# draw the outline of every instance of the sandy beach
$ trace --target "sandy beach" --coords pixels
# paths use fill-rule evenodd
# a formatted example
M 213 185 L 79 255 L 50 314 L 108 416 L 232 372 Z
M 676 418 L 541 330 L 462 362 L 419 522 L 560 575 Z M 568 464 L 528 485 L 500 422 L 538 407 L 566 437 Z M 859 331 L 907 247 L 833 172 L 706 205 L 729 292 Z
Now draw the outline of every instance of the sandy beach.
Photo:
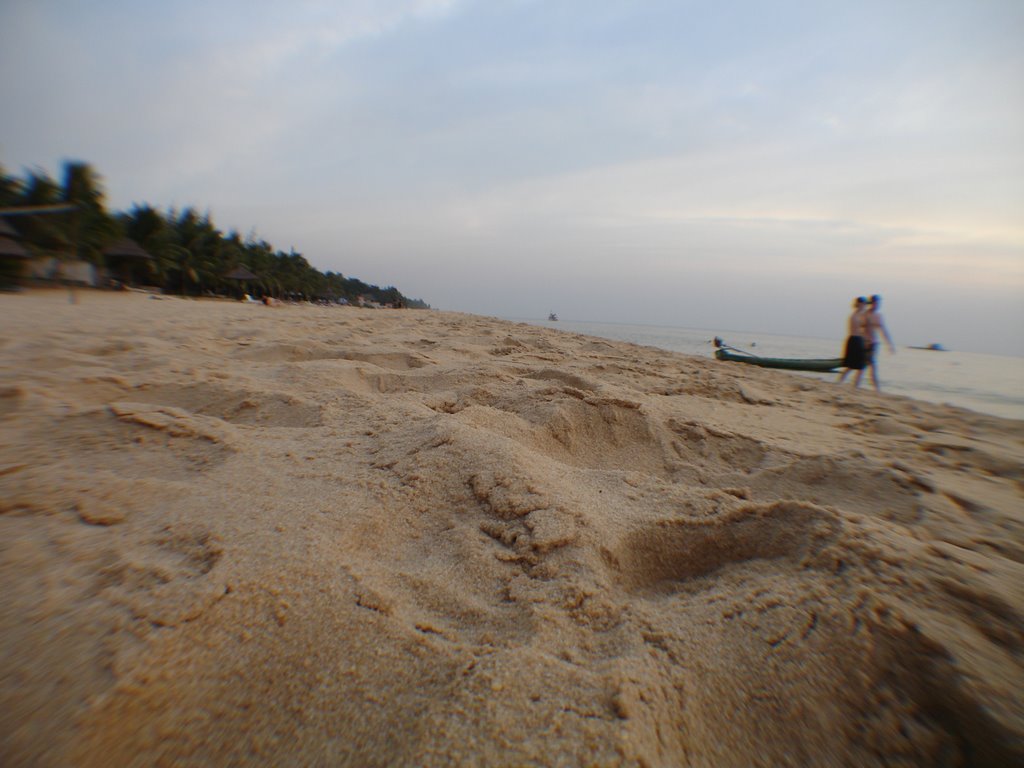
M 1021 764 L 1024 747 L 1024 423 L 730 364 L 481 317 L 429 311 L 250 305 L 123 293 L 36 291 L 0 297 L 0 759 L 5 766 L 318 765 L 952 766 Z

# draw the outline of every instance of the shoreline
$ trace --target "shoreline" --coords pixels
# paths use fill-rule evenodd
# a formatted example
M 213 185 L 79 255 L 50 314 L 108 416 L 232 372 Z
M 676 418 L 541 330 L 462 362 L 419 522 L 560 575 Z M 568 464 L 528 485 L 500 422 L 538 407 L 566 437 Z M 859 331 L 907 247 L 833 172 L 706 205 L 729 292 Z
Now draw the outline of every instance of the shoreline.
M 716 336 L 733 338 L 742 337 L 748 338 L 802 339 L 828 343 L 834 348 L 842 348 L 846 338 L 838 334 L 822 336 L 812 335 L 797 335 L 788 333 L 759 331 L 740 328 L 712 328 L 619 321 L 560 319 L 556 321 L 550 321 L 540 317 L 530 318 L 483 315 L 483 316 L 514 323 L 522 323 L 555 329 L 551 322 L 561 325 L 598 325 L 619 326 L 650 330 L 661 330 L 694 332 L 708 335 L 709 340 Z M 975 355 L 1012 358 L 1016 360 L 1024 358 L 1024 353 L 1012 353 L 993 351 L 985 351 L 942 346 L 942 350 L 934 350 L 926 346 L 906 344 L 900 343 L 896 348 L 924 351 L 956 352 Z
M 1024 421 L 1024 402 L 1015 388 L 1003 382 L 1024 382 L 1024 358 L 1012 356 L 950 350 L 940 358 L 916 356 L 918 351 L 907 353 L 913 347 L 900 347 L 901 352 L 893 358 L 887 353 L 882 363 L 883 393 L 899 395 L 940 405 L 948 404 L 980 413 Z M 670 351 L 702 357 L 711 355 L 703 347 L 714 333 L 706 330 L 667 326 L 565 321 L 566 331 L 595 334 L 602 338 L 639 343 Z M 834 356 L 843 342 L 817 337 L 800 337 L 732 331 L 723 333 L 728 336 L 756 337 L 763 348 L 774 350 L 768 356 L 813 358 Z M 797 372 L 799 376 L 826 381 L 821 375 Z M 540 327 L 555 328 L 550 324 L 540 321 L 529 321 Z M 978 370 L 981 375 L 964 375 L 963 370 Z M 871 390 L 870 381 L 862 389 Z M 914 365 L 906 365 L 909 359 L 914 359 Z
M 1024 440 L 1019 421 L 762 370 L 724 369 L 714 360 L 523 323 L 440 311 L 261 305 L 82 291 L 78 305 L 41 293 L 0 295 L 5 321 L 0 348 L 0 574 L 7 590 L 0 609 L 0 750 L 16 765 L 357 763 L 439 765 L 462 763 L 737 764 L 932 764 L 959 758 L 1008 764 L 1024 759 L 1024 667 L 1016 651 L 1024 623 Z

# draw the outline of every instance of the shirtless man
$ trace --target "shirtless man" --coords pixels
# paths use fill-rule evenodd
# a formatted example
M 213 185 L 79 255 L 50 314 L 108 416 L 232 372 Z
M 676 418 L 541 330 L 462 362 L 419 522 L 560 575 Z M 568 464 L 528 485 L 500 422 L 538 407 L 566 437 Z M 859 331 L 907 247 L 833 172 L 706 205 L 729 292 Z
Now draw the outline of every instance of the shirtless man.
M 843 365 L 844 369 L 839 378 L 838 383 L 842 383 L 852 370 L 856 370 L 855 386 L 859 386 L 861 375 L 867 364 L 866 359 L 866 336 L 865 323 L 868 311 L 868 300 L 862 296 L 854 300 L 853 311 L 848 322 L 848 336 L 844 352 Z
M 896 350 L 879 309 L 881 302 L 881 296 L 873 295 L 869 302 L 869 310 L 865 318 L 867 364 L 870 369 L 872 381 L 876 391 L 881 391 L 878 379 L 876 356 L 878 345 L 878 333 L 881 331 L 893 355 Z

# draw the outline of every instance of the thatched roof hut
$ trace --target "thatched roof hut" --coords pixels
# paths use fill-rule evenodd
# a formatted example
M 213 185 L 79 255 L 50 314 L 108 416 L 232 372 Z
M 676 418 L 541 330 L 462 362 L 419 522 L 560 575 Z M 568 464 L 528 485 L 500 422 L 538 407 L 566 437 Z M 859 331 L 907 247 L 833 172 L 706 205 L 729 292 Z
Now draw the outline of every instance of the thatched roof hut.
M 16 230 L 8 224 L 2 216 L 0 216 L 0 256 L 22 259 L 28 259 L 32 258 L 31 254 L 19 243 L 20 236 Z
M 137 259 L 153 261 L 154 257 L 146 251 L 134 241 L 128 238 L 124 238 L 117 241 L 103 249 L 103 256 L 116 259 Z
M 223 276 L 226 279 L 245 281 L 259 280 L 258 276 L 253 273 L 244 265 L 239 265 Z
M 133 240 L 125 238 L 117 241 L 106 247 L 102 251 L 109 273 L 123 282 L 129 284 L 143 284 L 152 276 L 156 259 Z

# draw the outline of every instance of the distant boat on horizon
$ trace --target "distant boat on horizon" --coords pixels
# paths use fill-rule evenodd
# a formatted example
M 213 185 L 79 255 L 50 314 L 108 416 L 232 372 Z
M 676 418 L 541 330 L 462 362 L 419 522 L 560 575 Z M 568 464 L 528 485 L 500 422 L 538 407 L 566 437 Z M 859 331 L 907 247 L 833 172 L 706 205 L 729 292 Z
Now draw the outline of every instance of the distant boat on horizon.
M 548 318 L 549 321 L 558 321 L 558 317 L 556 313 L 552 312 L 550 312 Z
M 907 348 L 914 349 L 930 351 L 948 351 L 944 346 L 938 343 L 933 343 L 926 346 L 910 346 Z

